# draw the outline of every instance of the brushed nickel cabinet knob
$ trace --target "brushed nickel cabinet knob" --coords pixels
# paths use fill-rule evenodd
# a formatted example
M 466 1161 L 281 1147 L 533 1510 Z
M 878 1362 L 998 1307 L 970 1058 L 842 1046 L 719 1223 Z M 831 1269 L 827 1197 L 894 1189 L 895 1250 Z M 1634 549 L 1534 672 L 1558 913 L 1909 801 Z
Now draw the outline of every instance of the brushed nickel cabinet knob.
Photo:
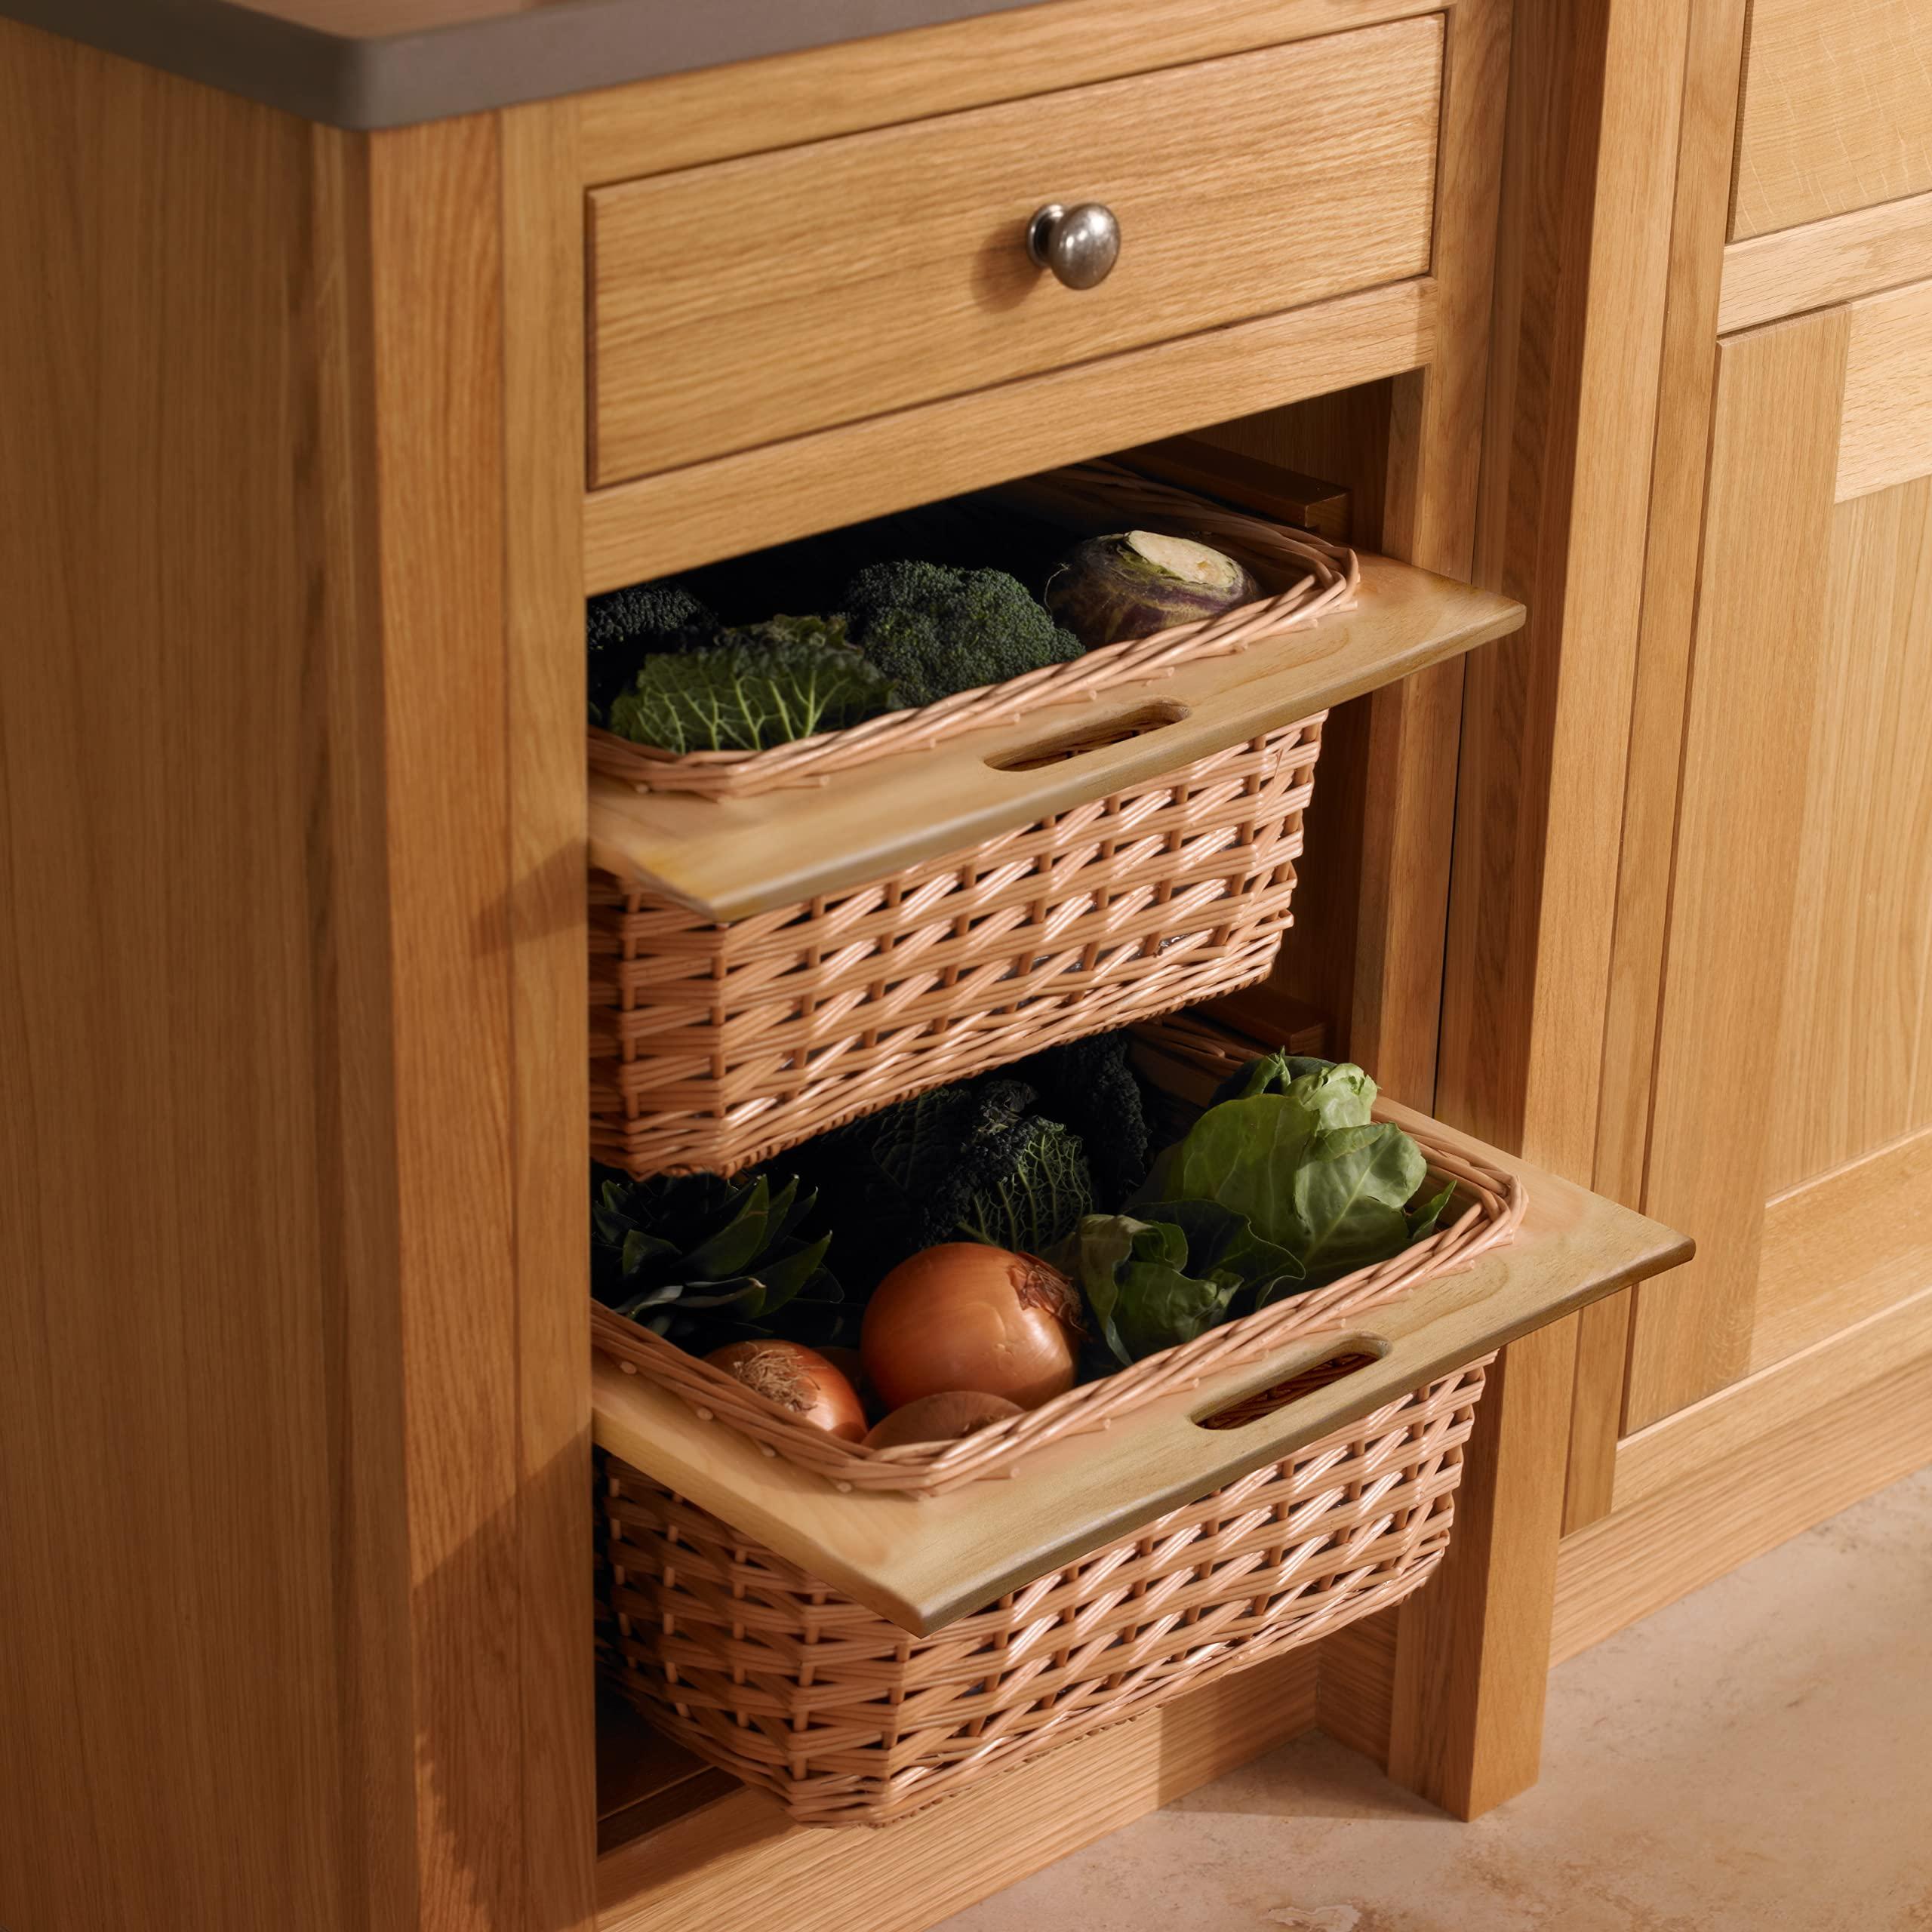
M 1028 253 L 1036 265 L 1049 269 L 1066 288 L 1083 290 L 1096 286 L 1112 270 L 1121 245 L 1119 224 L 1112 211 L 1102 204 L 1089 202 L 1069 208 L 1054 203 L 1041 207 L 1032 217 L 1027 231 Z

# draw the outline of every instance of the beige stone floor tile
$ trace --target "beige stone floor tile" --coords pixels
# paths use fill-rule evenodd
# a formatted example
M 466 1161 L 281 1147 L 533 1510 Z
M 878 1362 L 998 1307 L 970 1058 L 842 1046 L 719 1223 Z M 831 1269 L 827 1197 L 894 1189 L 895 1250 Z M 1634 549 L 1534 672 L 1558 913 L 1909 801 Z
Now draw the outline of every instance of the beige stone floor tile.
M 1894 1486 L 1563 1666 L 1552 1676 L 1543 1775 L 1539 1786 L 1469 1826 L 1452 1821 L 1389 1784 L 1366 1760 L 1315 1734 L 1282 1748 L 945 1922 L 946 1932 L 1932 1932 L 1932 1469 Z

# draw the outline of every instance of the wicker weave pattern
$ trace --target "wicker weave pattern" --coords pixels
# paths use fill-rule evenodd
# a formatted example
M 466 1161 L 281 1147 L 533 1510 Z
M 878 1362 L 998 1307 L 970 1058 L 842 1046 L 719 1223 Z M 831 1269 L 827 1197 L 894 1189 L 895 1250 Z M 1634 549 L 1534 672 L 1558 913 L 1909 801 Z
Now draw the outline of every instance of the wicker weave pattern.
M 1527 1204 L 1516 1177 L 1472 1161 L 1425 1133 L 1417 1135 L 1435 1186 L 1454 1178 L 1460 1189 L 1460 1211 L 1449 1226 L 1389 1260 L 1270 1306 L 1072 1389 L 1035 1409 L 949 1444 L 917 1444 L 885 1451 L 865 1450 L 808 1427 L 710 1364 L 600 1306 L 592 1310 L 594 1344 L 627 1372 L 641 1374 L 685 1400 L 700 1415 L 749 1435 L 771 1452 L 832 1481 L 841 1490 L 937 1494 L 974 1481 L 1012 1474 L 1026 1455 L 1061 1438 L 1103 1429 L 1117 1417 L 1167 1395 L 1196 1386 L 1208 1376 L 1263 1359 L 1312 1335 L 1331 1331 L 1404 1296 L 1423 1281 L 1466 1269 L 1481 1254 L 1512 1238 Z
M 1097 800 L 860 889 L 720 925 L 599 872 L 590 881 L 592 1152 L 633 1173 L 737 1171 L 841 1121 L 1057 1043 L 1201 1001 L 1263 977 L 1287 926 L 1322 722 L 1318 716 L 1205 757 L 1153 784 Z
M 1204 1678 L 1318 1638 L 1401 1598 L 1424 1581 L 1447 1546 L 1462 1457 L 1484 1378 L 1480 1362 L 1414 1392 L 1283 1463 L 1267 1466 L 928 1637 L 915 1637 L 831 1589 L 613 1457 L 605 1459 L 603 1549 L 610 1618 L 606 1660 L 618 1682 L 664 1732 L 704 1758 L 776 1795 L 801 1823 L 883 1824 L 1041 1750 L 1151 1708 Z
M 594 1345 L 627 1372 L 641 1374 L 687 1401 L 699 1415 L 750 1436 L 770 1452 L 833 1481 L 840 1489 L 937 1495 L 971 1481 L 1014 1473 L 1026 1455 L 1066 1436 L 1089 1433 L 1151 1401 L 1198 1386 L 1208 1376 L 1260 1361 L 1310 1336 L 1334 1330 L 1411 1292 L 1423 1281 L 1467 1269 L 1482 1254 L 1512 1240 L 1527 1205 L 1524 1189 L 1515 1175 L 1468 1155 L 1425 1128 L 1414 1136 L 1426 1159 L 1433 1186 L 1454 1179 L 1460 1190 L 1450 1218 L 1435 1234 L 1385 1261 L 1288 1299 L 1069 1391 L 1035 1409 L 949 1444 L 917 1444 L 880 1452 L 851 1444 L 808 1427 L 711 1364 L 601 1306 L 592 1309 Z M 1138 1029 L 1146 1042 L 1219 1081 L 1243 1062 L 1244 1051 L 1221 1029 L 1184 1014 L 1158 1020 Z
M 886 714 L 860 724 L 758 751 L 669 754 L 592 727 L 587 735 L 589 766 L 644 791 L 675 791 L 731 798 L 820 782 L 833 772 L 925 747 L 963 733 L 1030 716 L 1048 706 L 1096 698 L 1112 690 L 1161 677 L 1180 663 L 1229 654 L 1353 604 L 1361 572 L 1353 552 L 1217 506 L 1105 462 L 1075 466 L 1029 486 L 1030 496 L 1058 501 L 1097 531 L 1132 524 L 1211 540 L 1246 563 L 1275 594 L 1220 616 L 1091 651 L 1069 663 L 1049 665 L 1006 682 L 951 695 L 929 706 Z

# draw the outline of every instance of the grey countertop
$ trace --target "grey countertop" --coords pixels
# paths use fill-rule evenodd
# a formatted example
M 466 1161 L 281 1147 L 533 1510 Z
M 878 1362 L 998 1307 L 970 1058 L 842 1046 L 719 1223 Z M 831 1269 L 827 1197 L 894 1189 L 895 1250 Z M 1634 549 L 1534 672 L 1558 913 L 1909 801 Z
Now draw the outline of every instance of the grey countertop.
M 0 0 L 0 14 L 326 124 L 355 129 L 397 126 L 1018 8 L 1036 0 Z

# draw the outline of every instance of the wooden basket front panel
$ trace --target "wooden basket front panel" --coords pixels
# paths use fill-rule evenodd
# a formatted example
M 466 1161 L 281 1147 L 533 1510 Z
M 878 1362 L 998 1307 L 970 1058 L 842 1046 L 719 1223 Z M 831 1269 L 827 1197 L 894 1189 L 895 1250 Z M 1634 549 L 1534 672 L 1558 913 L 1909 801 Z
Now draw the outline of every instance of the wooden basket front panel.
M 1204 1001 L 1264 977 L 1287 927 L 1321 729 L 1318 718 L 1211 755 L 1155 785 L 1097 801 L 848 894 L 720 925 L 598 874 L 591 893 L 593 1153 L 633 1173 L 737 1171 L 846 1119 L 1056 1044 Z
M 1148 1709 L 1204 1678 L 1318 1638 L 1400 1599 L 1424 1580 L 1448 1543 L 1454 1491 L 1486 1364 L 1479 1362 L 1426 1386 L 1283 1463 L 1269 1466 L 929 1636 L 915 1637 L 830 1589 L 613 1457 L 607 1457 L 601 1533 L 609 1604 L 607 1663 L 657 1726 L 710 1761 L 777 1796 L 804 1823 L 884 1823 L 1018 1759 Z

